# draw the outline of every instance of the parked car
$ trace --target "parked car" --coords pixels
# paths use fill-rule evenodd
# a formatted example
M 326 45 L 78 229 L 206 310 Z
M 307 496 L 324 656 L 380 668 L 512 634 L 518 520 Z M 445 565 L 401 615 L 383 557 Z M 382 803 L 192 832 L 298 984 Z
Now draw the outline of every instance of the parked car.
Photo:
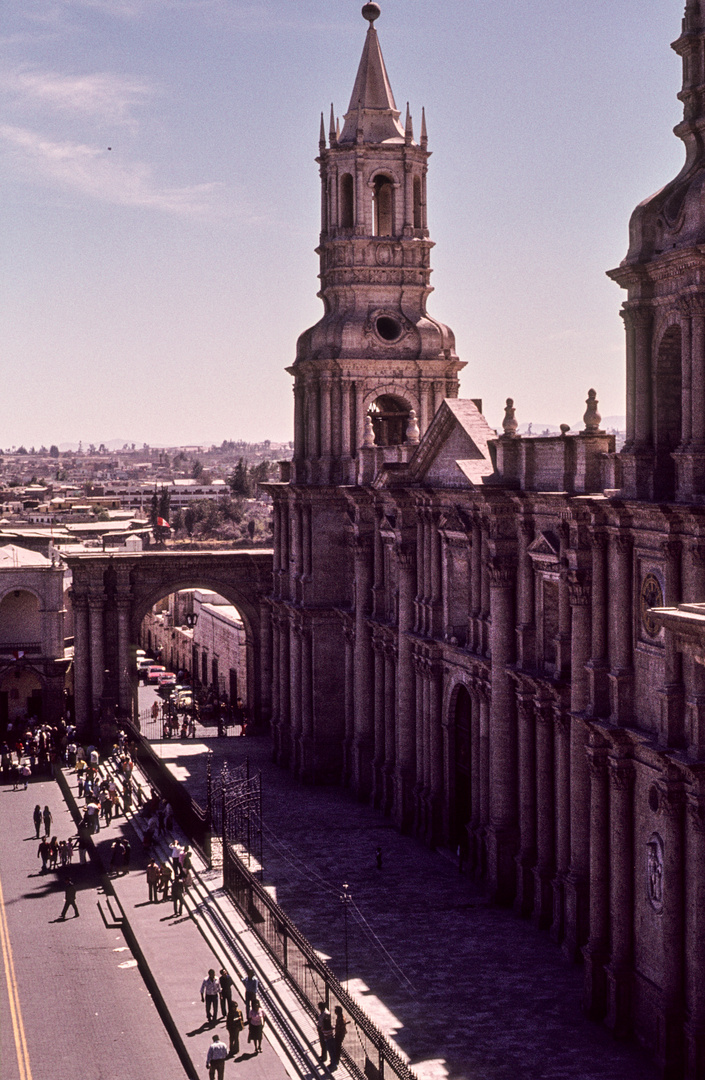
M 176 684 L 176 673 L 164 671 L 157 676 L 158 691 L 168 696 L 171 694 L 171 690 Z
M 146 674 L 146 683 L 156 684 L 160 675 L 166 672 L 166 669 L 164 665 L 155 665 L 153 664 L 148 667 Z

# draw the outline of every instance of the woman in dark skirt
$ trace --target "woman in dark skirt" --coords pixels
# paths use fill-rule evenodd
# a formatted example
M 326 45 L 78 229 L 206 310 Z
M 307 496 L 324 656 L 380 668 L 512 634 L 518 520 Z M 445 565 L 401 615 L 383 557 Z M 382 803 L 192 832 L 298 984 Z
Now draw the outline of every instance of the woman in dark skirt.
M 261 1008 L 259 1000 L 255 999 L 250 1010 L 248 1041 L 254 1043 L 256 1053 L 262 1052 L 262 1038 L 263 1028 L 266 1021 L 265 1015 Z

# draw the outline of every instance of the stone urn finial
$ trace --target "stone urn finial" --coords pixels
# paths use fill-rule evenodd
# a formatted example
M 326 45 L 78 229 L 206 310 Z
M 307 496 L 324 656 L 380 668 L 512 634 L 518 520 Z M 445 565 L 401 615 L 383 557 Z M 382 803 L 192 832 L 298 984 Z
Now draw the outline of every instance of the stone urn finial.
M 368 414 L 364 420 L 364 432 L 362 444 L 363 448 L 372 448 L 375 444 L 375 438 L 372 419 Z
M 507 397 L 506 401 L 505 414 L 503 421 L 503 434 L 508 437 L 516 437 L 518 427 L 518 423 L 516 419 L 516 412 L 513 399 Z
M 594 434 L 600 431 L 601 417 L 598 411 L 598 402 L 596 396 L 596 392 L 593 388 L 588 391 L 588 397 L 586 402 L 587 408 L 583 418 L 585 425 L 584 432 L 590 434 Z
M 406 431 L 406 443 L 413 445 L 417 445 L 420 441 L 420 431 L 416 412 L 412 409 L 409 414 L 409 416 Z
M 371 24 L 378 19 L 381 13 L 381 9 L 378 3 L 374 2 L 370 2 L 365 4 L 362 9 L 362 16 Z

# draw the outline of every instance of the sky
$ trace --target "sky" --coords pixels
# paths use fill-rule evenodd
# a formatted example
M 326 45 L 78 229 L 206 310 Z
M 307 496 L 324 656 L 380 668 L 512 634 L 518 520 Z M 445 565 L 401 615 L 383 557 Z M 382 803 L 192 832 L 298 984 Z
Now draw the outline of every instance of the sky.
M 316 292 L 320 203 L 317 148 L 321 111 L 346 112 L 367 28 L 356 0 L 23 0 L 4 0 L 0 37 L 0 446 L 119 440 L 157 445 L 208 443 L 231 439 L 286 441 L 293 437 L 292 379 L 283 369 L 294 361 L 297 337 L 323 314 Z M 381 0 L 382 16 L 376 24 L 398 108 L 410 103 L 417 130 L 424 105 L 430 134 L 429 227 L 436 244 L 430 313 L 453 327 L 462 361 L 461 396 L 483 399 L 488 422 L 500 426 L 506 397 L 514 397 L 519 422 L 579 424 L 588 388 L 596 388 L 603 417 L 624 414 L 624 331 L 619 311 L 624 295 L 604 274 L 626 255 L 629 216 L 637 204 L 678 174 L 685 155 L 671 128 L 680 120 L 681 62 L 669 46 L 679 33 L 685 0 L 591 0 L 586 5 L 547 0 Z

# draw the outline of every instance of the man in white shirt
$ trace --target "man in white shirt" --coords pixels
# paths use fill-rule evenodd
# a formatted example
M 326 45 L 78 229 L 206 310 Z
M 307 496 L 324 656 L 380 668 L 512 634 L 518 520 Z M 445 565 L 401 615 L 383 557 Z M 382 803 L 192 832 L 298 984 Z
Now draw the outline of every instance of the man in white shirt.
M 220 985 L 216 978 L 214 969 L 209 969 L 207 978 L 204 979 L 200 990 L 201 998 L 205 1003 L 207 1021 L 214 1025 L 217 1020 Z
M 225 1061 L 228 1052 L 225 1043 L 222 1042 L 216 1033 L 212 1038 L 212 1042 L 207 1054 L 206 1065 L 209 1070 L 209 1076 L 210 1080 L 223 1080 L 224 1074 Z

